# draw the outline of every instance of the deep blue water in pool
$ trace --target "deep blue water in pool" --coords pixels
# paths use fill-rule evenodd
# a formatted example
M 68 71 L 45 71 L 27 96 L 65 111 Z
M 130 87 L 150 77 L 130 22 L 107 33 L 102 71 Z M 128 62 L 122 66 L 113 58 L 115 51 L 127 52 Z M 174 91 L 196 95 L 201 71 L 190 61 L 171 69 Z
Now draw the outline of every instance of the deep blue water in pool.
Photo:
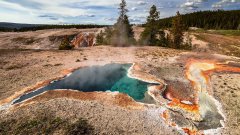
M 70 89 L 77 90 L 85 92 L 104 91 L 112 91 L 112 92 L 116 91 L 127 94 L 137 101 L 144 99 L 147 88 L 150 84 L 136 79 L 130 78 L 127 76 L 127 72 L 129 68 L 130 68 L 132 64 L 108 64 L 104 66 L 98 66 L 86 67 L 79 69 L 75 71 L 70 75 L 66 77 L 61 80 L 55 81 L 46 86 L 35 91 L 24 95 L 14 102 L 14 104 L 17 103 L 21 102 L 27 99 L 31 98 L 49 90 L 62 89 Z

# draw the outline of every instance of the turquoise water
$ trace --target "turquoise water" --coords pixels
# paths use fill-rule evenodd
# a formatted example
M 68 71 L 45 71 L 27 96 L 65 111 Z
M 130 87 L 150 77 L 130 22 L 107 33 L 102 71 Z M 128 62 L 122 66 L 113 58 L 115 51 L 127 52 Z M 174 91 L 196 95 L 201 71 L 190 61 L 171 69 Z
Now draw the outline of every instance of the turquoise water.
M 127 94 L 131 97 L 136 100 L 140 100 L 144 99 L 144 95 L 147 90 L 147 83 L 130 78 L 126 76 L 122 78 L 117 82 L 116 82 L 114 86 L 112 86 L 111 91 L 118 91 L 118 92 Z
M 17 100 L 13 103 L 18 103 L 38 95 L 46 91 L 58 89 L 71 89 L 85 92 L 106 91 L 111 91 L 113 92 L 118 91 L 118 92 L 127 94 L 131 97 L 137 101 L 143 100 L 145 96 L 145 94 L 147 90 L 148 85 L 152 85 L 151 84 L 136 79 L 130 78 L 127 76 L 128 70 L 131 66 L 133 64 L 106 64 L 108 65 L 100 66 L 85 67 L 75 71 L 70 75 L 60 80 L 55 81 L 44 87 L 36 90 L 33 92 L 26 94 L 22 96 Z

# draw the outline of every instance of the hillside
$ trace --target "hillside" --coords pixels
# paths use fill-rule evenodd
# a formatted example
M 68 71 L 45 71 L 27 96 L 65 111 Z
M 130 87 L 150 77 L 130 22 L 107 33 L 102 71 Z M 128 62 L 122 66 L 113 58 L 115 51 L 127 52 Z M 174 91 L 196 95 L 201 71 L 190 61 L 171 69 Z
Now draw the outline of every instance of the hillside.
M 75 28 L 79 29 L 94 28 L 101 28 L 106 26 L 104 25 L 87 24 L 78 24 L 64 25 L 60 25 L 56 24 L 52 25 L 48 24 L 28 24 L 14 23 L 4 22 L 0 22 L 0 33 L 1 31 L 4 32 L 17 32 L 34 31 L 38 30 L 53 29 L 68 29 Z
M 19 29 L 25 27 L 33 27 L 40 26 L 40 24 L 28 24 L 16 23 L 4 22 L 0 22 L 0 28 L 16 29 Z
M 219 10 L 217 11 L 202 11 L 191 13 L 187 13 L 189 14 L 182 15 L 183 20 L 186 27 L 195 27 L 207 29 L 240 29 L 240 10 L 236 10 L 228 11 Z M 162 28 L 171 27 L 172 19 L 174 17 L 170 17 L 168 18 L 160 19 L 159 22 L 159 26 Z

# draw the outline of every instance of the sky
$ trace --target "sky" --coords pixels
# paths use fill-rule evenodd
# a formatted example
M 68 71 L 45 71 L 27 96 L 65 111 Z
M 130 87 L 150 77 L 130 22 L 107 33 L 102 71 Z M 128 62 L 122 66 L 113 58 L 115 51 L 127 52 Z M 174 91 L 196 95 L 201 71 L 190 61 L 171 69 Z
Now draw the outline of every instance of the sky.
M 41 24 L 102 24 L 106 25 L 115 23 L 118 16 L 118 7 L 121 0 L 0 0 L 0 22 L 13 22 L 18 23 Z M 149 10 L 152 5 L 156 5 L 160 13 L 160 18 L 164 18 L 169 17 L 175 15 L 178 10 L 181 14 L 202 10 L 215 10 L 219 9 L 228 10 L 240 10 L 240 0 L 126 0 L 128 11 L 129 9 L 128 15 L 131 22 L 137 24 L 144 23 L 149 13 Z

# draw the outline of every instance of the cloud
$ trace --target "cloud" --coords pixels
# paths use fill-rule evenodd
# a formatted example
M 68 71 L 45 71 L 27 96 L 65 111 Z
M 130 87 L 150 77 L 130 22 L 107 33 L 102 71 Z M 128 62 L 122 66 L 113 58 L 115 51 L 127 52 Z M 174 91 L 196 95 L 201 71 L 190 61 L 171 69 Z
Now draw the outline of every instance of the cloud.
M 24 7 L 17 3 L 13 3 L 5 1 L 0 1 L 0 3 L 1 7 L 8 8 L 16 10 L 25 11 L 31 11 L 29 9 Z
M 240 6 L 240 0 L 220 0 L 220 1 L 213 4 L 212 3 L 212 8 L 219 9 L 221 9 L 226 6 L 231 6 L 232 5 L 239 4 Z
M 146 16 L 148 15 L 134 15 L 132 16 L 131 16 L 129 20 L 130 20 L 130 22 L 137 24 L 141 24 L 145 22 L 146 20 Z
M 156 7 L 159 9 L 163 9 L 165 7 L 161 6 Z
M 132 7 L 131 10 L 133 11 L 137 11 L 139 9 L 136 7 Z
M 136 18 L 130 18 L 129 21 L 131 21 L 133 23 L 142 23 L 144 22 L 140 19 Z
M 186 10 L 194 10 L 198 8 L 199 8 L 199 6 L 205 2 L 208 2 L 208 0 L 187 0 L 186 2 L 179 6 L 182 8 Z
M 40 9 L 33 8 L 35 7 L 24 6 L 24 3 L 15 2 L 9 2 L 2 0 L 4 1 L 0 1 L 1 8 L 2 7 L 4 7 L 9 9 L 16 10 L 24 12 L 31 12 L 36 14 L 40 13 L 45 14 L 55 14 L 63 16 L 77 16 L 86 14 L 86 11 L 81 9 L 76 9 L 74 10 L 70 8 L 63 6 L 59 6 L 61 5 L 53 2 L 56 0 L 51 0 L 51 2 L 44 0 L 40 1 L 36 0 L 32 0 L 32 1 L 28 3 L 34 2 L 34 4 L 38 4 L 42 6 L 38 8 Z
M 89 22 L 99 24 L 113 24 L 118 17 L 118 7 L 121 0 L 114 0 L 110 1 L 104 0 L 0 0 L 0 20 L 3 21 L 15 22 L 24 23 L 42 23 L 46 24 L 59 23 L 89 23 Z M 182 13 L 197 11 L 199 10 L 224 9 L 230 10 L 231 9 L 240 9 L 240 0 L 160 0 L 126 0 L 129 11 L 128 14 L 131 22 L 135 23 L 145 21 L 148 14 L 150 8 L 153 4 L 157 6 L 161 13 L 160 17 L 167 17 L 175 15 L 176 11 L 180 11 Z
M 182 5 L 184 7 L 190 7 L 194 6 L 194 2 L 187 2 Z
M 37 17 L 41 17 L 45 18 L 46 17 L 47 18 L 52 17 L 54 16 L 48 15 L 40 15 Z
M 55 17 L 51 17 L 49 19 L 53 20 L 57 20 L 59 19 Z
M 90 17 L 94 17 L 96 16 L 92 14 L 90 14 L 86 16 Z
M 148 3 L 144 1 L 138 1 L 137 4 L 140 5 L 146 5 Z
M 51 20 L 59 20 L 59 18 L 51 15 L 40 15 L 37 17 L 43 18 L 47 18 Z
M 104 20 L 111 21 L 115 21 L 117 19 L 115 18 L 104 18 Z

